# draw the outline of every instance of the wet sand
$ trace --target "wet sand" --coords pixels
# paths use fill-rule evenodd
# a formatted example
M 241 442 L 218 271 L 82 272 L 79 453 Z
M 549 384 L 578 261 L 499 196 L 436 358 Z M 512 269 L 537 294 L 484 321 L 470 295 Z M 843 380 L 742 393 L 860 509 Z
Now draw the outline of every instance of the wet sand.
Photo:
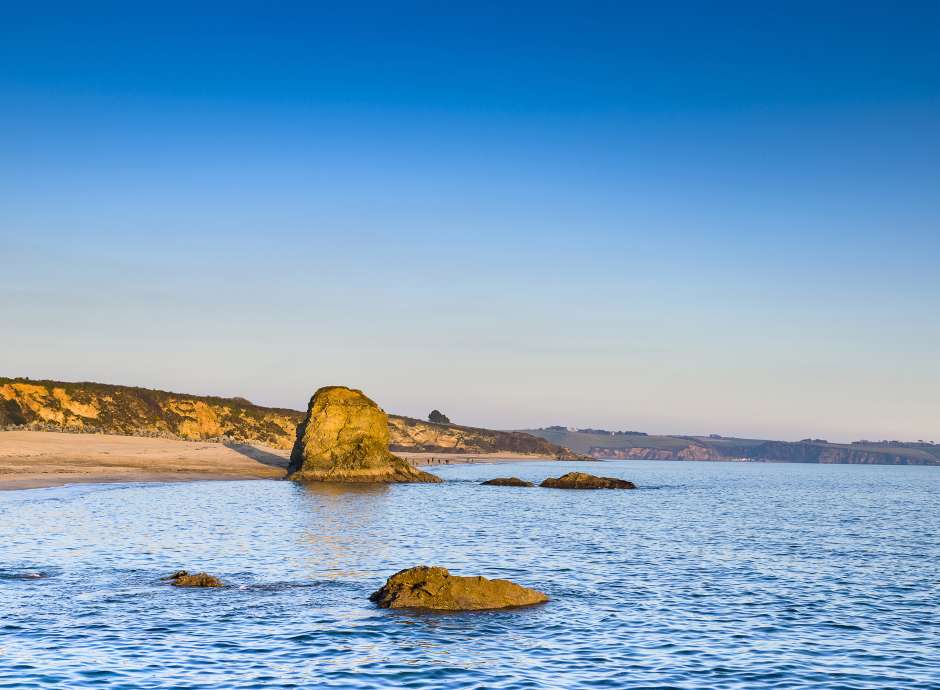
M 249 444 L 227 444 L 129 436 L 30 431 L 0 431 L 0 490 L 37 488 L 79 483 L 106 483 L 217 480 L 279 479 L 285 476 L 289 455 L 288 450 Z M 424 466 L 470 463 L 516 462 L 523 460 L 543 460 L 552 458 L 508 454 L 397 453 L 415 465 Z

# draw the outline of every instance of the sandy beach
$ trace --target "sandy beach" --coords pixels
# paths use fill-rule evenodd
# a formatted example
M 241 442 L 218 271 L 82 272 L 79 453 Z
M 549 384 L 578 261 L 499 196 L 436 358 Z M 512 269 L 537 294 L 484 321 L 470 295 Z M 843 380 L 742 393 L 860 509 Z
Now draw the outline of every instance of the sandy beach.
M 0 490 L 37 488 L 79 483 L 162 482 L 168 481 L 278 479 L 285 476 L 289 451 L 256 445 L 184 441 L 172 439 L 96 434 L 79 434 L 32 431 L 0 431 Z M 417 466 L 429 466 L 449 464 L 515 462 L 522 460 L 544 460 L 552 458 L 507 454 L 398 453 Z
M 288 451 L 243 444 L 235 445 L 156 438 L 30 431 L 0 431 L 0 489 L 35 488 L 77 483 L 206 480 L 213 479 L 267 479 L 283 477 L 287 466 Z

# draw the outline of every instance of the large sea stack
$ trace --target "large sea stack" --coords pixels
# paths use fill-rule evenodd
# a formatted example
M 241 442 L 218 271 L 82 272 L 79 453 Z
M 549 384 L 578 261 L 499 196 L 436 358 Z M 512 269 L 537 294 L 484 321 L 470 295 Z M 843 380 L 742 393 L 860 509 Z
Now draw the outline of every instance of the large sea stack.
M 306 416 L 298 427 L 288 470 L 291 479 L 303 481 L 360 482 L 442 482 L 440 478 L 412 467 L 407 461 L 392 454 L 388 449 L 390 437 L 387 414 L 361 391 L 339 386 L 319 388 L 311 399 Z

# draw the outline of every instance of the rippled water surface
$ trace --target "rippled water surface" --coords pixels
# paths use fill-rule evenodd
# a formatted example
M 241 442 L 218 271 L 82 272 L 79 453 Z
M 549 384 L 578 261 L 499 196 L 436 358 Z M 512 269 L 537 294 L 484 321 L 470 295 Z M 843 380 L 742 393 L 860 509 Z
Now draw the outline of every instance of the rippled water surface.
M 0 493 L 0 688 L 227 688 L 334 687 L 363 688 L 940 688 L 940 468 L 636 462 L 444 466 L 435 469 L 448 483 L 350 488 L 273 481 L 71 487 Z M 417 564 L 440 564 L 457 573 L 504 577 L 541 589 L 553 598 L 547 605 L 510 611 L 442 614 L 379 610 L 367 598 L 394 571 Z M 512 474 L 535 481 L 574 469 L 633 479 L 639 491 L 570 491 L 479 486 L 478 480 Z M 219 590 L 178 590 L 158 580 L 178 568 L 208 570 L 231 584 Z

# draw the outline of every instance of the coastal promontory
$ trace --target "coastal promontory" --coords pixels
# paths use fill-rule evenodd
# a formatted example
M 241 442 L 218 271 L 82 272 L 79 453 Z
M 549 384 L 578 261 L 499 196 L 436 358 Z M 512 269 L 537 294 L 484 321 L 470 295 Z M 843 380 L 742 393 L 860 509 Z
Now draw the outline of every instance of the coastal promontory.
M 318 389 L 310 401 L 306 415 L 298 427 L 296 439 L 291 455 L 288 471 L 291 479 L 305 481 L 363 482 L 442 482 L 439 477 L 417 469 L 389 451 L 390 434 L 387 414 L 361 391 L 340 386 L 332 386 Z

